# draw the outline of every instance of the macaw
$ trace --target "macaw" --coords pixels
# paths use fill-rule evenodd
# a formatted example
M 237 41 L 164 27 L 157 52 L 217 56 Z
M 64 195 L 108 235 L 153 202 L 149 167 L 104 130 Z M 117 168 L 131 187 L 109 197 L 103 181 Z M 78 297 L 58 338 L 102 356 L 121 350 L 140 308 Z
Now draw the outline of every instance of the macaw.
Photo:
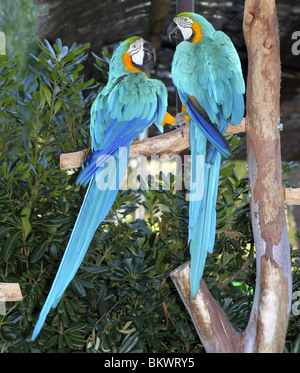
M 171 72 L 173 84 L 176 88 L 183 107 L 182 111 L 190 120 L 191 174 L 191 184 L 196 186 L 190 190 L 189 213 L 189 229 L 188 238 L 191 258 L 190 275 L 191 299 L 197 295 L 206 259 L 207 252 L 212 253 L 215 241 L 216 221 L 216 205 L 221 157 L 229 158 L 231 154 L 230 148 L 224 136 L 228 123 L 235 125 L 240 123 L 244 114 L 244 100 L 245 86 L 239 57 L 235 48 L 229 37 L 224 33 L 216 30 L 203 16 L 189 12 L 185 12 L 177 15 L 169 26 L 167 32 L 171 41 L 177 44 L 173 59 Z
M 91 108 L 90 119 L 91 149 L 86 154 L 83 167 L 76 181 L 80 185 L 89 185 L 70 238 L 57 273 L 32 335 L 32 341 L 36 338 L 40 331 L 51 308 L 55 308 L 60 300 L 65 290 L 75 275 L 83 259 L 96 230 L 101 222 L 105 219 L 115 200 L 127 166 L 130 146 L 133 140 L 137 136 L 153 123 L 163 132 L 164 123 L 174 124 L 175 120 L 167 111 L 167 90 L 164 84 L 158 80 L 148 78 L 145 71 L 149 64 L 154 63 L 156 55 L 153 46 L 147 41 L 140 37 L 134 36 L 122 42 L 115 50 L 112 56 L 109 67 L 109 78 L 107 84 L 98 94 Z M 112 167 L 107 171 L 109 162 Z M 109 176 L 109 181 L 104 182 Z

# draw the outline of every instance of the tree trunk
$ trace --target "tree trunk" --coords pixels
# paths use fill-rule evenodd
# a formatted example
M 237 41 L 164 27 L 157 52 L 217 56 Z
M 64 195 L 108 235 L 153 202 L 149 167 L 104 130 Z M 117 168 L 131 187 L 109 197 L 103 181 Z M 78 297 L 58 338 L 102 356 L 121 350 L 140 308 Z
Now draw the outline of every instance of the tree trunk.
M 222 309 L 217 301 L 213 298 L 202 278 L 200 282 L 200 287 L 197 296 L 193 298 L 193 302 L 190 301 L 190 263 L 188 262 L 178 268 L 171 273 L 171 277 L 184 304 L 190 315 L 198 335 L 206 351 L 212 353 L 232 353 L 243 352 L 243 348 L 241 344 L 241 334 L 235 331 L 229 322 L 225 313 Z
M 274 0 L 246 0 L 244 16 L 244 34 L 248 52 L 247 108 L 247 152 L 251 199 L 251 217 L 256 251 L 257 275 L 256 288 L 253 306 L 248 326 L 245 332 L 245 350 L 251 352 L 282 352 L 284 345 L 289 316 L 291 301 L 291 270 L 290 247 L 287 230 L 282 189 L 280 139 L 278 129 L 278 125 L 280 121 L 280 89 L 281 75 L 278 24 Z

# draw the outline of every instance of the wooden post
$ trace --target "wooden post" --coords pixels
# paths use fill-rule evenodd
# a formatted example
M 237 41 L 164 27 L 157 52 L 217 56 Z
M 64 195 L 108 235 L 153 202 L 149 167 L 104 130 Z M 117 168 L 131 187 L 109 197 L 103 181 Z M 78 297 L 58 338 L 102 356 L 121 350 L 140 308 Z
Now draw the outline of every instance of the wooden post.
M 245 0 L 245 7 L 243 28 L 248 54 L 247 105 L 247 147 L 248 169 L 251 198 L 251 217 L 255 244 L 257 269 L 255 295 L 249 322 L 245 334 L 245 350 L 251 352 L 283 352 L 291 304 L 292 281 L 291 274 L 290 244 L 288 237 L 282 188 L 280 141 L 278 126 L 280 122 L 280 90 L 281 74 L 278 23 L 275 4 L 275 0 Z
M 152 1 L 150 10 L 150 14 L 149 37 L 150 42 L 156 50 L 156 51 L 160 49 L 161 44 L 162 36 L 169 11 L 170 4 L 171 0 L 155 0 L 157 1 Z

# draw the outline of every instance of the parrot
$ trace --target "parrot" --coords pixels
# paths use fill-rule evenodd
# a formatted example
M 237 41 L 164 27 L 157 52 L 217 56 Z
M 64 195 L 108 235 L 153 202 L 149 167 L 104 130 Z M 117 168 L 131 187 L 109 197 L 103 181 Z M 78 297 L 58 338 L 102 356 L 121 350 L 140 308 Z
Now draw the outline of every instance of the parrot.
M 179 98 L 182 104 L 182 113 L 190 122 L 191 173 L 189 197 L 189 212 L 188 241 L 190 253 L 190 300 L 197 295 L 205 264 L 207 253 L 212 253 L 214 248 L 216 232 L 216 208 L 220 167 L 222 156 L 227 160 L 231 155 L 230 147 L 224 136 L 228 124 L 237 125 L 242 121 L 244 113 L 244 103 L 245 83 L 243 77 L 240 58 L 230 38 L 223 31 L 216 31 L 212 24 L 205 19 L 202 15 L 191 12 L 183 12 L 175 16 L 167 29 L 167 33 L 170 40 L 176 47 L 171 68 L 172 81 L 177 90 Z
M 65 290 L 75 275 L 85 255 L 96 230 L 100 224 L 106 217 L 114 202 L 127 167 L 130 146 L 133 140 L 154 122 L 161 133 L 166 122 L 171 125 L 175 122 L 175 118 L 167 112 L 167 88 L 160 80 L 149 78 L 145 71 L 155 63 L 156 53 L 151 43 L 138 36 L 133 36 L 123 41 L 114 51 L 110 60 L 108 80 L 106 85 L 101 89 L 91 107 L 90 114 L 90 145 L 85 154 L 82 168 L 76 180 L 76 184 L 88 187 L 65 251 L 51 288 L 40 314 L 32 334 L 33 342 L 41 330 L 51 308 L 55 308 L 60 300 Z

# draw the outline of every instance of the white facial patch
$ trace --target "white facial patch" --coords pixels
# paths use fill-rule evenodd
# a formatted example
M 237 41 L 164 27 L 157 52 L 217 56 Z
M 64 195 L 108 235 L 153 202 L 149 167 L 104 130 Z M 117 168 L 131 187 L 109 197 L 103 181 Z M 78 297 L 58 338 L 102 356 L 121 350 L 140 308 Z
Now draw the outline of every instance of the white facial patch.
M 143 47 L 144 41 L 141 37 L 140 39 L 138 39 L 133 43 L 130 46 L 128 50 L 128 52 L 130 55 L 133 63 L 134 63 L 141 66 L 143 65 L 144 53 Z
M 193 22 L 190 18 L 181 16 L 175 18 L 174 21 L 177 25 L 181 32 L 183 36 L 184 40 L 186 40 L 190 39 L 193 33 L 192 27 L 193 23 Z

